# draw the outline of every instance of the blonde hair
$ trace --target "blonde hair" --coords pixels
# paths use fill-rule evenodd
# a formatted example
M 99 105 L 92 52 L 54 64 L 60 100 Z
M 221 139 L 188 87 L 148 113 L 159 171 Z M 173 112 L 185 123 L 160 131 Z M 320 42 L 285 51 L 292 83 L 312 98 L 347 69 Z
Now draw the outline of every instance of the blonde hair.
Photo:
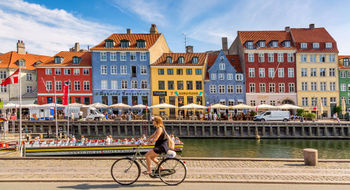
M 160 127 L 164 128 L 164 126 L 162 118 L 159 116 L 155 116 L 151 119 L 156 123 L 155 125 L 156 127 Z

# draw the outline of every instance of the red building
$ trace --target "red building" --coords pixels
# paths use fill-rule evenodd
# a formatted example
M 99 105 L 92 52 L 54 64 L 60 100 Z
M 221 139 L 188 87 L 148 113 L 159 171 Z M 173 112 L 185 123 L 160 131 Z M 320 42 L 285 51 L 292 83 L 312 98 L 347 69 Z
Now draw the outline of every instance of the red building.
M 69 91 L 70 103 L 76 103 L 87 104 L 87 105 L 92 103 L 92 79 L 91 75 L 92 71 L 91 62 L 91 52 L 83 52 L 79 51 L 71 52 L 73 51 L 67 52 L 64 51 L 60 52 L 43 63 L 37 66 L 37 75 L 38 97 L 38 103 L 40 104 L 55 103 L 55 92 L 57 97 L 57 103 L 62 104 L 63 90 L 63 86 L 66 82 L 70 86 Z
M 296 63 L 295 58 L 296 50 L 290 32 L 290 28 L 286 26 L 286 29 L 282 31 L 239 31 L 236 39 L 230 49 L 230 54 L 239 54 L 241 60 L 244 64 L 244 68 L 246 83 L 246 99 L 247 103 L 253 106 L 263 104 L 278 105 L 287 103 L 290 104 L 297 104 L 296 83 Z

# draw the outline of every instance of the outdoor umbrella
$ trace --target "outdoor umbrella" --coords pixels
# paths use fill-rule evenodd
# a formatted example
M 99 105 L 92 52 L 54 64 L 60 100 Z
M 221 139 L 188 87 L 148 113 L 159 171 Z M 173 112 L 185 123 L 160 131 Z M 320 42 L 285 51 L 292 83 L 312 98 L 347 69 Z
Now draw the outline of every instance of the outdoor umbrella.
M 148 106 L 141 104 L 136 105 L 132 106 L 132 108 L 139 109 L 144 109 Z
M 296 110 L 299 109 L 303 109 L 300 107 L 295 105 L 287 104 L 282 104 L 284 105 L 276 106 L 278 109 L 289 109 L 287 110 L 292 109 Z
M 130 107 L 132 106 L 121 103 L 117 103 L 119 104 L 114 104 L 109 106 L 109 108 L 132 108 Z
M 266 110 L 271 109 L 275 109 L 278 107 L 266 104 L 261 104 L 257 106 L 258 110 L 261 109 L 268 109 Z
M 219 104 L 213 104 L 215 105 L 211 105 L 210 108 L 215 109 L 229 109 L 229 107 L 225 105 Z
M 96 103 L 89 105 L 90 107 L 99 108 L 108 108 L 108 105 L 107 105 L 100 103 Z
M 55 107 L 55 103 L 51 103 L 47 104 L 45 104 L 38 106 L 41 107 Z M 64 105 L 60 104 L 56 104 L 58 108 L 59 107 L 66 107 Z
M 37 104 L 26 104 L 21 106 L 23 107 L 21 108 L 34 108 L 40 106 Z
M 345 115 L 346 113 L 346 107 L 345 98 L 342 98 L 342 115 Z
M 155 105 L 154 105 L 149 108 L 176 108 L 176 106 L 164 103 L 161 104 Z
M 2 107 L 7 108 L 18 108 L 19 106 L 19 104 L 9 103 L 6 104 Z
M 237 105 L 231 106 L 228 108 L 233 109 L 255 109 L 253 108 L 255 107 L 244 104 L 239 104 Z
M 86 107 L 88 106 L 83 104 L 77 103 L 72 103 L 68 105 L 71 107 Z
M 200 105 L 192 103 L 181 107 L 179 108 L 183 109 L 204 109 L 208 107 Z

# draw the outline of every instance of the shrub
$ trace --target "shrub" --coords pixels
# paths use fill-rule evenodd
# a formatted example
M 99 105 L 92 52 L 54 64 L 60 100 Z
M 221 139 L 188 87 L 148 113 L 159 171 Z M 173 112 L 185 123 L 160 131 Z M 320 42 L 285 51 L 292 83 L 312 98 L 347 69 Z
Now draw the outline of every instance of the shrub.
M 295 115 L 299 116 L 303 116 L 304 112 L 304 109 L 297 109 L 297 114 Z

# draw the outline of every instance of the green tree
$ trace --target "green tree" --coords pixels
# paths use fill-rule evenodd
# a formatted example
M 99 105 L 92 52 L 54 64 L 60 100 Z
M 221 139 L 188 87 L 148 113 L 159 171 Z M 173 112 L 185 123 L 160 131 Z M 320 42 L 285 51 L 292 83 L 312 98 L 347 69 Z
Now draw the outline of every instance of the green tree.
M 304 112 L 304 109 L 297 109 L 297 114 L 295 115 L 299 116 L 302 116 Z

